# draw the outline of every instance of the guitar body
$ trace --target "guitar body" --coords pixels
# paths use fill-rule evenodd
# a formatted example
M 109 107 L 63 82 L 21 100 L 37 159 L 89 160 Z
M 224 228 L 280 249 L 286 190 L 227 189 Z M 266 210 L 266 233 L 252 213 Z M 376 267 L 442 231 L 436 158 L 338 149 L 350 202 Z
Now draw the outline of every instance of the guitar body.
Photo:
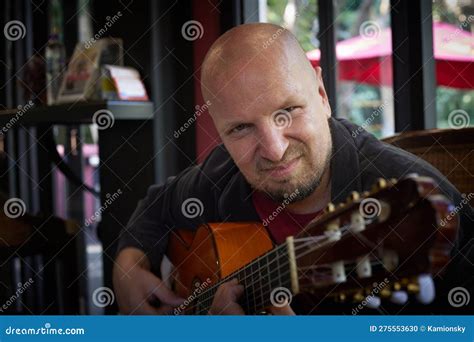
M 244 223 L 240 222 L 236 223 L 212 223 L 200 226 L 197 231 L 181 230 L 174 231 L 170 237 L 167 255 L 174 267 L 174 291 L 183 298 L 188 298 L 200 287 L 202 291 L 208 286 L 217 282 L 273 248 L 273 244 L 265 228 L 261 223 L 253 222 Z
M 458 225 L 457 216 L 452 214 L 450 202 L 438 192 L 435 182 L 427 177 L 411 176 L 400 181 L 392 180 L 380 180 L 371 192 L 364 193 L 362 198 L 358 193 L 353 193 L 344 204 L 337 206 L 329 205 L 324 214 L 311 222 L 298 234 L 290 237 L 282 245 L 274 246 L 264 226 L 258 222 L 218 223 L 203 224 L 194 232 L 187 230 L 175 230 L 171 235 L 168 247 L 167 256 L 175 268 L 173 279 L 173 291 L 186 300 L 174 314 L 207 314 L 219 285 L 234 278 L 246 289 L 239 299 L 239 303 L 247 314 L 262 314 L 270 306 L 285 306 L 294 298 L 300 297 L 291 307 L 302 307 L 301 313 L 310 313 L 325 300 L 352 305 L 363 302 L 368 296 L 376 297 L 374 307 L 380 305 L 381 300 L 389 300 L 400 305 L 408 302 L 409 295 L 425 304 L 431 303 L 436 295 L 432 276 L 442 273 L 450 261 L 450 254 Z

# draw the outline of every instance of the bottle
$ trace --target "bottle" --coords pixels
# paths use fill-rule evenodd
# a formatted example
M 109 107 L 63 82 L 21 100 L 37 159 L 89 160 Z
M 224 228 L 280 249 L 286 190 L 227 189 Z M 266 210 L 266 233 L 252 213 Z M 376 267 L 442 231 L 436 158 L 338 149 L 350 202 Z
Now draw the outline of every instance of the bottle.
M 65 67 L 65 48 L 63 43 L 59 39 L 58 33 L 53 31 L 49 38 L 48 43 L 45 49 L 46 68 L 47 96 L 47 104 L 50 105 L 54 104 L 56 102 L 59 92 Z

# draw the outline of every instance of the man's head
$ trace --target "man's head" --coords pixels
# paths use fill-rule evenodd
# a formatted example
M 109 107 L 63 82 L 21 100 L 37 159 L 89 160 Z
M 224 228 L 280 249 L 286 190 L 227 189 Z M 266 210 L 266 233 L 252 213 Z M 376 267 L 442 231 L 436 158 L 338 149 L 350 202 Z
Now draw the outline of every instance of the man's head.
M 321 76 L 321 69 L 313 69 L 304 52 L 294 36 L 288 31 L 276 25 L 260 23 L 241 25 L 225 33 L 213 44 L 204 61 L 202 68 L 202 92 L 205 100 L 210 102 L 209 111 L 221 138 L 229 153 L 244 176 L 254 189 L 264 191 L 277 201 L 281 201 L 289 195 L 296 201 L 307 197 L 318 187 L 324 172 L 328 168 L 332 145 L 328 121 L 331 111 Z

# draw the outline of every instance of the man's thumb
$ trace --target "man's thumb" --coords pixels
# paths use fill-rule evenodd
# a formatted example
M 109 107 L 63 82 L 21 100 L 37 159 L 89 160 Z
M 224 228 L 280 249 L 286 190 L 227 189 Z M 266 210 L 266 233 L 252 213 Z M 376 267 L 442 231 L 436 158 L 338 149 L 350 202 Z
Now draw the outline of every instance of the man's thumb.
M 186 300 L 178 296 L 167 287 L 163 282 L 159 281 L 157 285 L 155 287 L 152 292 L 163 304 L 165 304 L 173 306 L 177 306 L 181 304 Z

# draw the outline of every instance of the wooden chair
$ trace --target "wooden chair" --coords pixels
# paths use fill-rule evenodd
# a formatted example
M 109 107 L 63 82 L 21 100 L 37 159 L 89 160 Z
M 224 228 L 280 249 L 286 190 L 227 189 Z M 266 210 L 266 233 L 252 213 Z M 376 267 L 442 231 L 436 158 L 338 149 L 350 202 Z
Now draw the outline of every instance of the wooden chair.
M 474 193 L 474 127 L 460 129 L 436 129 L 420 131 L 412 131 L 393 136 L 382 140 L 383 141 L 403 149 L 425 160 L 434 166 L 450 180 L 457 188 L 460 192 L 465 194 Z M 473 206 L 473 199 L 469 202 Z

